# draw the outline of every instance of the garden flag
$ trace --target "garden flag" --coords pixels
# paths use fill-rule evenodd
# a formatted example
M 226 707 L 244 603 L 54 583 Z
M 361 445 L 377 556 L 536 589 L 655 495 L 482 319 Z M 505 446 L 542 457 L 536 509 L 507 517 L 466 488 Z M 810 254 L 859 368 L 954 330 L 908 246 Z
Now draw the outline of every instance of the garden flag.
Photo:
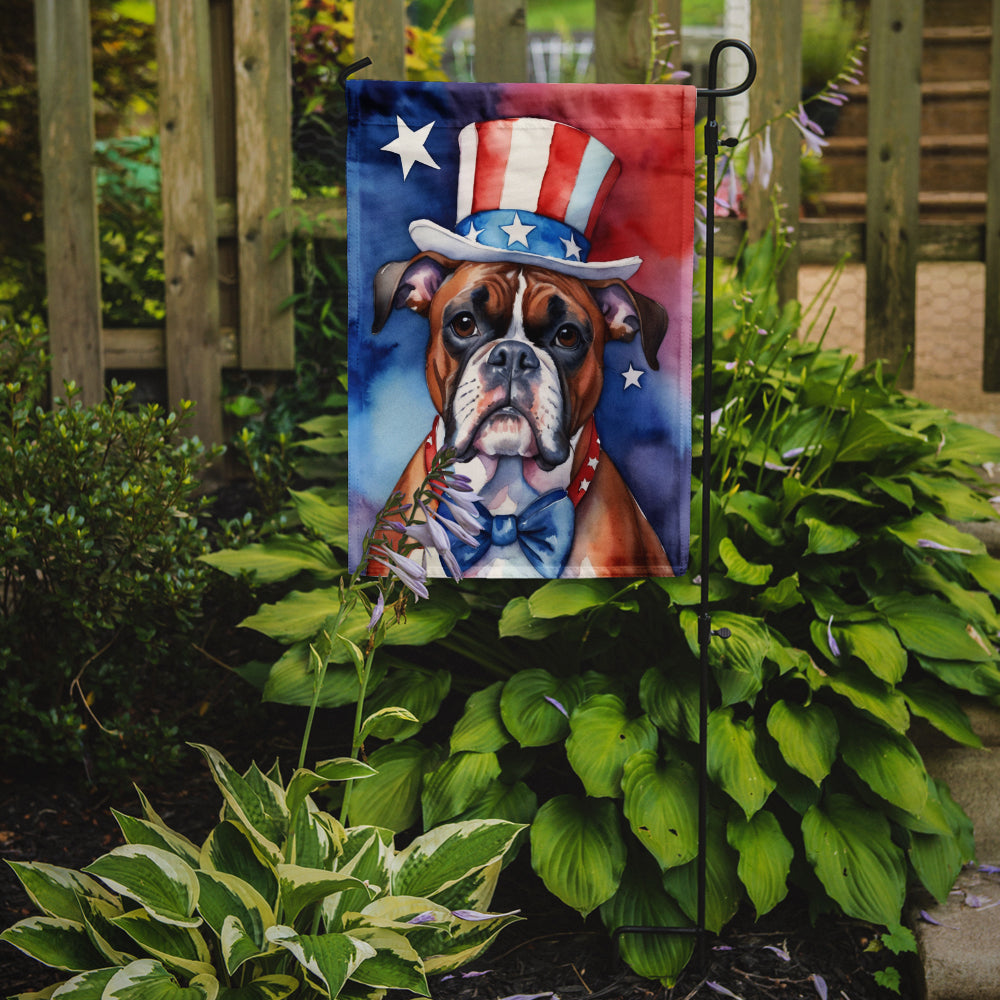
M 454 470 L 472 480 L 474 530 L 449 534 L 451 555 L 443 564 L 436 551 L 424 552 L 429 575 L 542 577 L 667 576 L 685 572 L 688 558 L 691 439 L 690 383 L 694 192 L 694 88 L 670 86 L 401 83 L 349 80 L 348 215 L 349 319 L 349 507 L 351 567 L 360 561 L 364 538 L 388 498 L 398 488 L 409 503 L 439 449 L 454 449 Z

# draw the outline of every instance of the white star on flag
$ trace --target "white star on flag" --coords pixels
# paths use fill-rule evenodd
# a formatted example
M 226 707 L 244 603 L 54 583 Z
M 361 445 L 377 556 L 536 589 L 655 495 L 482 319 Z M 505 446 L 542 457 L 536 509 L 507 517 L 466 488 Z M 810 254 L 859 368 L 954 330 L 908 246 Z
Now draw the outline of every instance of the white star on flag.
M 476 228 L 473 222 L 470 222 L 467 238 L 475 242 L 478 242 L 478 236 L 484 231 Z
M 597 457 L 589 458 L 587 463 L 590 468 L 594 470 L 598 467 L 599 461 Z
M 398 136 L 380 149 L 399 155 L 400 159 L 404 181 L 415 162 L 423 163 L 435 169 L 441 169 L 424 146 L 435 122 L 429 123 L 416 131 L 411 130 L 401 118 L 397 116 Z
M 559 238 L 564 245 L 565 249 L 565 258 L 580 260 L 582 248 L 575 243 L 575 238 L 571 235 L 569 239 Z
M 527 225 L 522 223 L 516 211 L 514 217 L 512 224 L 508 226 L 501 226 L 500 229 L 504 232 L 508 234 L 508 247 L 512 246 L 516 243 L 522 243 L 527 249 L 528 245 L 527 236 L 536 227 Z
M 624 387 L 626 389 L 631 386 L 642 388 L 639 381 L 641 376 L 646 372 L 642 370 L 635 370 L 630 361 L 629 369 L 621 374 L 625 380 Z
M 591 485 L 591 481 L 587 479 L 582 479 L 579 484 L 579 488 L 581 492 L 585 492 L 589 487 Z

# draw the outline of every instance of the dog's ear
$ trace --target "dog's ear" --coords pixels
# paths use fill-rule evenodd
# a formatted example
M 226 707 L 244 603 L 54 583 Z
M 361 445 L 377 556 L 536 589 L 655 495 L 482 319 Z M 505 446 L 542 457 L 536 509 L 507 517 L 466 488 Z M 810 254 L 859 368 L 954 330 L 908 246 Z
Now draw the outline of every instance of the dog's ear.
M 383 328 L 392 310 L 407 307 L 422 315 L 426 315 L 434 295 L 444 280 L 457 267 L 457 263 L 434 253 L 421 253 L 407 261 L 390 261 L 383 265 L 376 274 L 373 282 L 374 310 L 372 332 L 377 333 Z
M 652 369 L 658 370 L 657 352 L 665 336 L 669 322 L 666 310 L 657 302 L 631 289 L 621 279 L 604 282 L 588 282 L 591 293 L 602 311 L 610 336 L 614 339 L 630 341 L 639 333 L 645 357 Z

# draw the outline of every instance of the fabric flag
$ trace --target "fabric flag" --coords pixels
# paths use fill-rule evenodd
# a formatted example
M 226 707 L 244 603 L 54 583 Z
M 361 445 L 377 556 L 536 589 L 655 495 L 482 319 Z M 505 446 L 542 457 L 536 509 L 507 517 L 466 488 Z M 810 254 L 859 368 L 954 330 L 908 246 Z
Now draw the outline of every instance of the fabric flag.
M 350 565 L 357 566 L 366 534 L 394 489 L 412 497 L 439 448 L 454 449 L 455 469 L 472 479 L 480 528 L 474 544 L 452 541 L 462 575 L 515 577 L 668 576 L 686 571 L 691 483 L 691 324 L 694 196 L 694 88 L 670 86 L 406 83 L 348 81 L 349 451 Z M 447 575 L 434 552 L 425 553 L 429 575 Z

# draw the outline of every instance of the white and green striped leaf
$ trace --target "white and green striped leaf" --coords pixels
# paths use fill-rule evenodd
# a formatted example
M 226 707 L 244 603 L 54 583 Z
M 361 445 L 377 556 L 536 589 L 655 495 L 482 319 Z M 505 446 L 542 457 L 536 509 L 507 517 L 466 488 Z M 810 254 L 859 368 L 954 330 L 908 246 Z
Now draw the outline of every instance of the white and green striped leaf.
M 94 947 L 82 923 L 64 918 L 43 916 L 33 916 L 20 921 L 0 933 L 0 941 L 4 941 L 45 965 L 58 969 L 76 972 L 105 966 L 104 958 Z
M 244 985 L 237 987 L 223 987 L 219 994 L 217 1000 L 284 1000 L 292 995 L 300 987 L 300 980 L 288 975 L 273 974 L 259 977 Z
M 112 923 L 123 931 L 144 950 L 163 962 L 168 967 L 181 970 L 189 975 L 209 974 L 213 972 L 210 953 L 206 941 L 195 929 L 160 922 L 149 915 L 147 911 L 138 909 L 113 918 Z
M 422 996 L 430 996 L 421 957 L 403 935 L 390 929 L 370 926 L 361 926 L 350 930 L 351 937 L 369 944 L 376 951 L 373 956 L 363 961 L 351 975 L 351 979 L 367 986 L 385 989 L 403 989 Z
M 83 916 L 80 903 L 80 896 L 89 896 L 102 899 L 112 903 L 117 900 L 96 879 L 75 870 L 38 862 L 8 861 L 9 865 L 32 901 L 45 915 L 79 921 Z
M 279 864 L 277 868 L 281 895 L 282 908 L 285 919 L 293 922 L 304 908 L 320 901 L 331 895 L 350 889 L 361 889 L 375 895 L 359 878 L 334 871 L 326 871 L 287 864 Z
M 291 926 L 278 925 L 268 929 L 267 937 L 270 942 L 290 952 L 304 970 L 332 996 L 338 996 L 346 981 L 365 960 L 375 956 L 375 949 L 365 942 L 343 933 L 334 933 L 318 935 L 298 935 Z
M 197 875 L 200 887 L 198 910 L 221 941 L 227 919 L 237 919 L 243 934 L 250 938 L 258 952 L 265 948 L 264 931 L 276 922 L 272 908 L 255 888 L 234 876 L 218 872 L 199 871 Z M 227 968 L 231 975 L 235 970 L 235 966 Z
M 251 885 L 273 908 L 277 903 L 278 886 L 276 873 L 272 864 L 264 854 L 242 824 L 231 821 L 224 821 L 215 827 L 202 846 L 199 866 L 203 871 L 220 872 L 234 876 Z
M 118 971 L 108 982 L 101 1000 L 216 1000 L 219 993 L 219 982 L 210 974 L 199 975 L 192 979 L 187 987 L 182 987 L 171 973 L 158 962 L 150 959 L 141 959 Z
M 109 967 L 87 971 L 73 977 L 55 988 L 50 995 L 50 1000 L 102 1000 L 106 986 L 118 971 L 120 967 Z M 45 994 L 33 994 L 38 998 Z
M 173 853 L 193 867 L 198 865 L 200 849 L 187 838 L 165 826 L 149 820 L 136 818 L 112 809 L 113 814 L 128 844 L 142 844 L 159 848 Z

